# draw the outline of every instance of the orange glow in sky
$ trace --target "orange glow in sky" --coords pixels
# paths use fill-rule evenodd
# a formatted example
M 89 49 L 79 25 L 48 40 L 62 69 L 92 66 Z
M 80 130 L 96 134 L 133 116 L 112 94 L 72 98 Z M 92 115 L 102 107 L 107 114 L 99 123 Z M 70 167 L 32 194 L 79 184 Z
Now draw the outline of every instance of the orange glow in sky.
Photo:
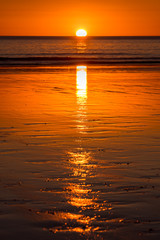
M 48 0 L 44 1 L 40 0 L 30 0 L 26 1 L 16 0 L 1 0 L 0 15 L 0 35 L 16 35 L 61 36 L 74 36 L 77 29 L 87 29 L 88 35 L 91 36 L 108 36 L 153 35 L 160 35 L 160 20 L 159 16 L 160 10 L 160 0 L 137 0 L 133 1 L 123 0 L 81 0 L 81 2 L 73 0 Z

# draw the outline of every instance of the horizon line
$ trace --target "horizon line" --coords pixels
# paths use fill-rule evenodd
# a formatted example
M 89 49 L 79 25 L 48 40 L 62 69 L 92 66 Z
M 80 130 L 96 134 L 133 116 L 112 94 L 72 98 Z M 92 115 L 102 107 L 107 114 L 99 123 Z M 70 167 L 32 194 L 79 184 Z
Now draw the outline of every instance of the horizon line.
M 80 38 L 95 37 L 160 37 L 160 35 L 90 35 L 83 37 L 78 37 L 75 35 L 0 35 L 0 37 L 73 37 Z

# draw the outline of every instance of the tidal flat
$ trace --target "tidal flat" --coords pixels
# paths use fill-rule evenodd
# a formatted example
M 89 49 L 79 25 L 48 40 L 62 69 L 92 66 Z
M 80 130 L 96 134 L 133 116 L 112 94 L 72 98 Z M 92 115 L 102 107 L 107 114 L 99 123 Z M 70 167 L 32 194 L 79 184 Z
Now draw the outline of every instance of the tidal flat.
M 0 199 L 0 236 L 2 240 L 18 239 L 29 240 L 44 240 L 91 239 L 100 240 L 104 239 L 117 240 L 160 240 L 160 120 L 160 66 L 92 66 L 76 65 L 78 66 L 44 67 L 1 67 L 0 72 L 0 187 L 1 194 Z

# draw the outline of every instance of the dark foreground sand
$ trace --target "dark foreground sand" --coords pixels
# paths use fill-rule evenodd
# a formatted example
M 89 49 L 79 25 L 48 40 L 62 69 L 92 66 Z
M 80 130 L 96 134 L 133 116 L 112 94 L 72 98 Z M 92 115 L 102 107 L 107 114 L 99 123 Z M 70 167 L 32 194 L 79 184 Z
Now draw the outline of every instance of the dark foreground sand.
M 1 193 L 0 200 L 0 239 L 5 240 L 14 239 L 18 240 L 81 239 L 137 240 L 160 239 L 160 188 L 159 184 L 160 176 L 160 97 L 160 67 L 107 67 L 68 67 L 37 69 L 39 68 L 0 69 L 0 116 L 0 189 Z

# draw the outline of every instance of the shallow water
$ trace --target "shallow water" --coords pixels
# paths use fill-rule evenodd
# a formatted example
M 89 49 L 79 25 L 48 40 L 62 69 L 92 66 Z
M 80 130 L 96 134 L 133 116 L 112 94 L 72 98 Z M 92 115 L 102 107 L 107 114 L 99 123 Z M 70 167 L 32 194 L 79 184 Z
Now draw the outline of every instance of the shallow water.
M 0 111 L 1 115 L 0 122 L 0 148 L 1 194 L 0 223 L 1 227 L 0 234 L 3 239 L 110 239 L 159 239 L 160 234 L 159 197 L 160 165 L 159 161 L 160 145 L 159 141 L 160 103 L 159 99 L 160 87 L 160 67 L 105 67 L 71 66 L 73 67 L 29 68 L 1 68 L 0 83 L 0 94 L 1 98 Z

